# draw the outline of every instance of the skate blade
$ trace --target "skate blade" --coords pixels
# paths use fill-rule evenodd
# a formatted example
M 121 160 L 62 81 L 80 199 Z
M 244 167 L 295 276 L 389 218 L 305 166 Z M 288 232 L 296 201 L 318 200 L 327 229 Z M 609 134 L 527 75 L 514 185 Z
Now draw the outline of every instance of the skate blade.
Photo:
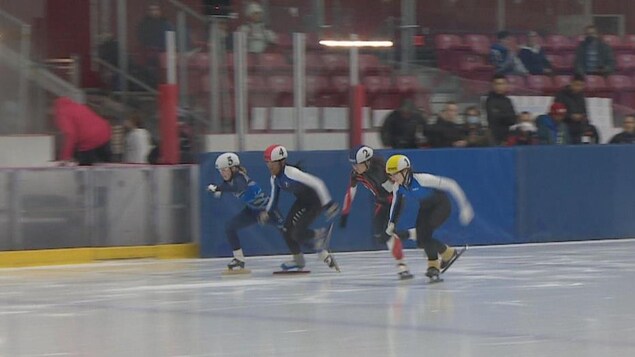
M 274 271 L 273 274 L 276 275 L 297 275 L 308 274 L 312 272 L 309 270 L 290 270 L 288 271 L 282 270 L 278 271 Z
M 242 269 L 236 269 L 232 270 L 228 269 L 225 269 L 222 273 L 223 276 L 235 276 L 246 275 L 251 274 L 251 270 L 246 268 Z
M 461 256 L 462 255 L 467 251 L 468 247 L 466 244 L 461 250 L 457 251 L 457 253 L 448 263 L 440 272 L 440 274 L 442 274 L 450 268 Z
M 444 281 L 444 279 L 437 277 L 435 278 L 429 278 L 428 284 L 435 284 L 440 283 Z
M 410 280 L 414 279 L 414 275 L 410 274 L 408 275 L 399 275 L 399 280 L 403 281 Z

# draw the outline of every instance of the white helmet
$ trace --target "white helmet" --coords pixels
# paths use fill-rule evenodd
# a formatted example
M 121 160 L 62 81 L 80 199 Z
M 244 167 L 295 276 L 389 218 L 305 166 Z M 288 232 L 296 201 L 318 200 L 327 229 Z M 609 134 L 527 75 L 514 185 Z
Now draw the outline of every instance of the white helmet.
M 353 164 L 359 164 L 370 160 L 373 156 L 374 151 L 371 147 L 364 145 L 360 145 L 350 150 L 349 155 L 349 161 Z
M 287 150 L 284 146 L 277 144 L 273 144 L 266 148 L 265 152 L 264 153 L 264 160 L 267 161 L 280 161 L 287 158 L 288 154 Z
M 228 152 L 229 153 L 224 153 L 217 157 L 215 164 L 216 168 L 217 169 L 219 170 L 227 168 L 236 167 L 240 165 L 240 161 L 238 156 L 234 153 Z

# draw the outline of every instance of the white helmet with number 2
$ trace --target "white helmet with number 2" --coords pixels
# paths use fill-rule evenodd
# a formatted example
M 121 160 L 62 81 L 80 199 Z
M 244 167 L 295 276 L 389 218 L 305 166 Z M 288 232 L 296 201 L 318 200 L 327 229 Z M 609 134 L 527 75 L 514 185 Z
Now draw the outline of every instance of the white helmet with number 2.
M 236 167 L 240 165 L 240 161 L 238 156 L 234 153 L 228 152 L 229 153 L 224 153 L 219 156 L 216 160 L 215 165 L 217 170 L 219 170 L 227 168 Z

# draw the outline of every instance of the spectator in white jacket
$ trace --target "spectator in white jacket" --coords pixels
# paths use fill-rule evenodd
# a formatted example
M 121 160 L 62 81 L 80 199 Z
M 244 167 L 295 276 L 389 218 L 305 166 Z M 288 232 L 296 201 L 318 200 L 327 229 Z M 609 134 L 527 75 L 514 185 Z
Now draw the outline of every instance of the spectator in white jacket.
M 247 48 L 249 53 L 262 53 L 266 51 L 269 45 L 277 43 L 277 37 L 274 32 L 266 28 L 263 18 L 263 9 L 261 5 L 255 2 L 251 2 L 246 8 L 245 15 L 249 18 L 247 22 L 238 28 L 238 31 L 245 32 L 247 35 Z
M 144 164 L 148 164 L 148 156 L 152 148 L 150 133 L 144 128 L 142 118 L 137 114 L 130 116 L 125 122 L 124 126 L 127 132 L 125 140 L 125 146 L 123 162 L 127 163 Z

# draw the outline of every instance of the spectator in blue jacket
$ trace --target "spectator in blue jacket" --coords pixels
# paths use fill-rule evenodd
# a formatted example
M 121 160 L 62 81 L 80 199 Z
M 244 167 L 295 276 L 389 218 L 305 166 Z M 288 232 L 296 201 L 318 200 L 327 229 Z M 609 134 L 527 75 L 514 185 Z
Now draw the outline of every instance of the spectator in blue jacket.
M 529 73 L 529 74 L 536 75 L 548 74 L 552 72 L 551 65 L 545 54 L 544 50 L 540 45 L 538 41 L 538 34 L 534 31 L 530 31 L 528 34 L 528 39 L 527 44 L 520 49 L 518 56 Z
M 536 121 L 537 122 L 539 143 L 549 145 L 567 145 L 571 143 L 571 141 L 568 128 L 564 121 L 567 111 L 566 106 L 561 103 L 555 102 L 551 105 L 549 114 L 544 114 L 538 117 Z
M 513 46 L 513 40 L 508 31 L 502 31 L 497 34 L 498 42 L 492 45 L 490 49 L 490 62 L 494 65 L 496 74 L 511 75 L 509 74 L 522 75 L 527 75 L 528 73 L 521 60 L 519 59 Z

